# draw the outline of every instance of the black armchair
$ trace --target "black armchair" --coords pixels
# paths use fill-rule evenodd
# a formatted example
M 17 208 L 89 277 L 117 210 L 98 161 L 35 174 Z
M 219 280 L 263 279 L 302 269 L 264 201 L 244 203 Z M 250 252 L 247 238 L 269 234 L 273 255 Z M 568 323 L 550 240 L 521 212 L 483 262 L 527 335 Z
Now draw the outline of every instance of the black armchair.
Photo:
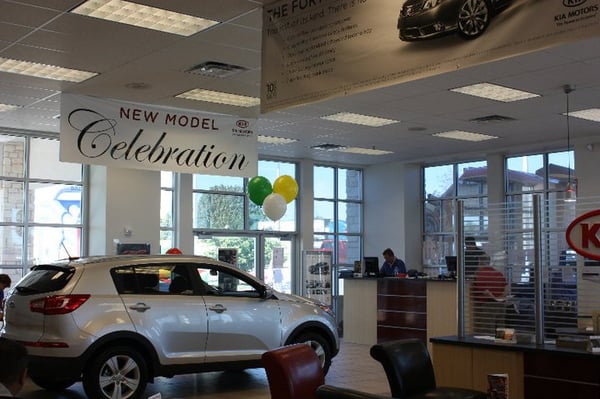
M 448 387 L 437 387 L 432 362 L 426 345 L 421 339 L 405 339 L 375 345 L 371 347 L 370 352 L 371 356 L 382 364 L 390 386 L 392 397 L 403 399 L 438 398 L 443 399 L 486 399 L 488 394 L 476 390 Z

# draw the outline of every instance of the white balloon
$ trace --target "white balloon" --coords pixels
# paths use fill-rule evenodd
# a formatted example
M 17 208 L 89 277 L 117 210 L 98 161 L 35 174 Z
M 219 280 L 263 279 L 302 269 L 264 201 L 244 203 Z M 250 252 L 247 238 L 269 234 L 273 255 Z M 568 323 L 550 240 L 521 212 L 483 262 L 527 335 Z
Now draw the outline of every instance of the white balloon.
M 266 216 L 271 220 L 276 221 L 280 219 L 285 213 L 287 209 L 287 203 L 284 197 L 277 193 L 271 193 L 264 199 L 263 206 L 263 211 Z

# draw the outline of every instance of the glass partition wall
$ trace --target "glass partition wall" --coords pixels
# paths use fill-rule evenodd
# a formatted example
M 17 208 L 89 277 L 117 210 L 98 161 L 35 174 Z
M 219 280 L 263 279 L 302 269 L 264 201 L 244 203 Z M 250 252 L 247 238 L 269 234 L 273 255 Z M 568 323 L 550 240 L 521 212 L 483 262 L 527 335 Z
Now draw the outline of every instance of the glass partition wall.
M 584 258 L 571 249 L 566 239 L 567 226 L 578 216 L 597 208 L 599 198 L 578 198 L 576 202 L 558 201 L 554 198 L 544 199 L 541 194 L 536 194 L 524 201 L 490 204 L 479 211 L 489 220 L 486 233 L 489 239 L 481 248 L 483 252 L 479 256 L 478 272 L 472 277 L 460 273 L 466 266 L 468 255 L 466 250 L 462 253 L 463 264 L 459 269 L 459 278 L 465 281 L 464 299 L 462 306 L 465 334 L 494 336 L 497 328 L 513 328 L 516 333 L 533 340 L 537 334 L 540 340 L 546 341 L 565 336 L 576 336 L 586 331 L 592 331 L 600 310 L 600 262 Z M 464 227 L 468 222 L 465 216 L 460 222 Z

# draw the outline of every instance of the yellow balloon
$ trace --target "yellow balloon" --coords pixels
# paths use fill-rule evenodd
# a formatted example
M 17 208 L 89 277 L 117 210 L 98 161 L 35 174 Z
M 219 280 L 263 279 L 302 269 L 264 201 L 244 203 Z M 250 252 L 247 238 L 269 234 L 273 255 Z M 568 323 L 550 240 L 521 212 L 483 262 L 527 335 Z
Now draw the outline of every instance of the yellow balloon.
M 295 199 L 298 193 L 298 185 L 294 178 L 288 175 L 282 175 L 276 179 L 273 185 L 273 192 L 278 194 L 282 196 L 286 201 L 286 203 L 289 203 Z

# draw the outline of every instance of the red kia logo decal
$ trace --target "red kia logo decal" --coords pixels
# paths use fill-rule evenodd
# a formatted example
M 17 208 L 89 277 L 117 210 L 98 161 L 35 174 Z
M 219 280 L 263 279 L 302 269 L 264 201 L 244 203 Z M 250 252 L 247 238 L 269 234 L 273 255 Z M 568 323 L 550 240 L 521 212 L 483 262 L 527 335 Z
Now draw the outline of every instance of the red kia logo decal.
M 247 128 L 249 126 L 249 122 L 245 120 L 237 120 L 236 125 L 240 128 Z
M 596 260 L 600 260 L 600 240 L 599 236 L 600 230 L 600 210 L 594 210 L 581 215 L 571 222 L 566 231 L 566 240 L 570 247 L 579 254 L 585 257 Z

